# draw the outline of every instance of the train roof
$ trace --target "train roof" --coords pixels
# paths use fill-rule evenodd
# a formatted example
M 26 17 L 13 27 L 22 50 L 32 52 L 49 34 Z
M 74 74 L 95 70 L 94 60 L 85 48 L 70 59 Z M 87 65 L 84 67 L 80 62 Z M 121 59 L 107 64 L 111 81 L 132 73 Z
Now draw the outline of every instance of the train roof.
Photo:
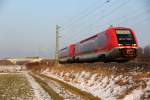
M 66 48 L 63 48 L 59 51 L 62 51 L 68 48 L 69 47 L 64 47 Z
M 113 30 L 119 29 L 123 29 L 132 30 L 130 28 L 124 27 L 110 27 L 101 32 L 97 33 L 94 35 L 87 38 L 76 43 L 72 44 L 71 45 L 74 45 L 79 43 L 83 43 L 89 40 L 96 38 L 98 35 L 99 34 L 100 34 L 108 30 L 114 29 Z M 69 47 L 64 47 L 66 48 L 61 49 L 61 51 L 67 49 Z M 70 45 L 69 45 L 69 46 L 70 46 Z
M 82 43 L 83 43 L 89 40 L 93 39 L 97 37 L 97 33 L 96 35 L 94 35 L 81 41 L 79 42 Z
M 130 28 L 124 27 L 111 27 L 106 30 L 113 29 L 125 29 L 132 30 Z

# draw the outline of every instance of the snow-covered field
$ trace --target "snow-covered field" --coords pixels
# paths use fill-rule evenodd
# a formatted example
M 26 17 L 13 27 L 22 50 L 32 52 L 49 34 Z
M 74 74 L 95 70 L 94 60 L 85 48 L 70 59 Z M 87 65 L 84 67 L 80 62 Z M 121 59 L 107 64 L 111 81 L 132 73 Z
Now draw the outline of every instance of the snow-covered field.
M 0 68 L 0 72 L 20 72 L 24 66 L 12 65 L 1 65 Z
M 47 92 L 35 81 L 33 77 L 28 74 L 28 72 L 19 72 L 16 70 L 11 70 L 9 69 L 16 69 L 9 67 L 11 68 L 7 68 L 7 69 L 7 71 L 4 71 L 5 68 L 4 68 L 3 67 L 3 73 L 0 73 L 0 100 L 51 100 L 51 98 Z M 8 71 L 9 70 L 8 69 L 10 70 Z
M 105 75 L 97 73 L 90 72 L 84 71 L 77 72 L 73 71 L 68 72 L 64 71 L 58 72 L 60 71 L 50 70 L 48 69 L 42 72 L 42 74 L 44 74 L 48 76 L 53 77 L 68 83 L 75 87 L 79 88 L 82 90 L 89 92 L 95 96 L 97 96 L 101 98 L 103 100 L 150 100 L 150 72 L 144 72 L 146 73 L 140 72 L 135 72 L 137 71 L 130 73 L 132 72 L 120 75 L 122 74 L 116 75 L 118 74 Z
M 89 98 L 93 100 L 97 100 L 100 98 L 95 97 L 92 95 L 88 93 L 76 89 L 64 83 L 54 79 L 49 79 L 49 77 L 37 73 L 33 73 L 27 70 L 22 70 L 23 67 L 21 66 L 11 65 L 13 66 L 0 66 L 1 71 L 0 76 L 0 100 L 53 100 L 51 99 L 58 100 L 88 100 Z

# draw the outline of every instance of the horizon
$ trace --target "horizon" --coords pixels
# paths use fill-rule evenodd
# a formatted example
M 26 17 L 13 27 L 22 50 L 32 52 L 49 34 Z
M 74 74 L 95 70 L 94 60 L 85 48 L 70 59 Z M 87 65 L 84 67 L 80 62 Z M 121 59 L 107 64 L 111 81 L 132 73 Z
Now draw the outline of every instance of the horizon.
M 12 57 L 17 58 L 31 56 L 36 56 L 50 58 L 54 58 L 55 50 L 55 30 L 57 23 L 61 27 L 60 31 L 61 37 L 60 41 L 61 43 L 61 47 L 60 49 L 70 44 L 78 42 L 93 35 L 106 29 L 111 25 L 118 27 L 127 27 L 132 29 L 136 34 L 137 39 L 140 47 L 144 47 L 150 44 L 149 34 L 150 30 L 149 25 L 150 27 L 150 6 L 149 8 L 150 0 L 127 0 L 123 1 L 121 0 L 117 1 L 113 0 L 100 0 L 102 1 L 96 0 L 69 0 L 71 1 L 65 0 L 62 1 L 58 0 L 44 0 L 46 1 L 34 0 L 33 1 L 27 0 L 23 1 L 17 0 L 2 0 L 0 3 L 0 23 L 1 21 L 0 32 L 1 35 L 0 40 L 0 46 L 1 44 L 0 50 L 1 50 L 0 54 L 0 58 L 5 58 Z

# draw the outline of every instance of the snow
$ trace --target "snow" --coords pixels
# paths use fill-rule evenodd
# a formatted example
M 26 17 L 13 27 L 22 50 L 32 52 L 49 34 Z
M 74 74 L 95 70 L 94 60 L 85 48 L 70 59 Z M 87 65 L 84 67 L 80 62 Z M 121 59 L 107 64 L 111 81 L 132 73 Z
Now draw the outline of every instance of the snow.
M 131 94 L 127 95 L 123 100 L 141 100 L 141 96 L 143 95 L 143 91 L 139 90 L 134 90 Z
M 22 70 L 22 66 L 14 65 L 6 65 L 8 66 L 4 65 L 6 66 L 0 66 L 0 72 L 6 72 L 4 73 L 11 72 L 20 72 Z
M 61 96 L 62 96 L 64 100 L 83 100 L 80 96 L 73 93 L 68 90 L 67 91 L 64 87 L 63 89 L 63 86 L 62 86 L 58 83 L 57 82 L 52 80 L 48 80 L 46 79 L 47 82 L 49 87 L 50 87 L 57 93 Z M 42 78 L 38 76 L 37 77 L 44 81 L 45 79 Z
M 31 76 L 26 72 L 24 72 L 24 74 L 27 78 L 32 87 L 35 94 L 36 99 L 34 100 L 52 100 L 48 93 L 44 91 L 42 87 L 36 82 L 32 76 Z
M 142 83 L 139 82 L 137 86 L 136 80 L 135 82 L 133 78 L 134 75 L 138 75 L 140 73 L 135 72 L 125 75 L 114 75 L 108 76 L 100 75 L 96 73 L 92 73 L 84 71 L 80 72 L 70 72 L 72 73 L 66 72 L 68 73 L 62 72 L 49 71 L 45 71 L 41 73 L 51 77 L 56 78 L 65 82 L 84 91 L 86 91 L 94 95 L 99 97 L 103 100 L 119 100 L 117 99 L 126 100 L 141 100 L 141 99 L 145 94 L 143 93 L 148 93 L 145 91 L 150 91 L 150 79 L 146 79 L 146 78 L 142 80 L 139 79 L 139 81 L 143 81 L 146 82 L 147 85 L 146 88 L 142 88 Z M 74 76 L 74 78 L 70 77 L 73 76 Z M 133 87 L 136 86 L 136 88 Z M 67 81 L 66 79 L 67 77 Z M 148 100 L 147 98 L 146 100 Z
M 145 90 L 150 90 L 150 78 L 148 82 L 147 81 L 147 86 Z

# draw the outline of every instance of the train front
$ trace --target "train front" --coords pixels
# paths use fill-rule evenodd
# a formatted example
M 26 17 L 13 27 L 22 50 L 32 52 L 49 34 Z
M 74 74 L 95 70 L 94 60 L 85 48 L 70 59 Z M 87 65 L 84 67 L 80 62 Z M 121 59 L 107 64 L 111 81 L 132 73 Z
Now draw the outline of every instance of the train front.
M 111 53 L 110 52 L 110 57 L 115 58 L 117 60 L 130 60 L 136 58 L 137 54 L 138 44 L 136 39 L 135 34 L 131 29 L 125 28 L 114 28 L 113 31 L 113 33 L 116 33 L 112 35 L 115 35 L 112 37 L 116 39 L 111 39 L 115 41 L 112 41 L 114 46 L 114 47 Z

